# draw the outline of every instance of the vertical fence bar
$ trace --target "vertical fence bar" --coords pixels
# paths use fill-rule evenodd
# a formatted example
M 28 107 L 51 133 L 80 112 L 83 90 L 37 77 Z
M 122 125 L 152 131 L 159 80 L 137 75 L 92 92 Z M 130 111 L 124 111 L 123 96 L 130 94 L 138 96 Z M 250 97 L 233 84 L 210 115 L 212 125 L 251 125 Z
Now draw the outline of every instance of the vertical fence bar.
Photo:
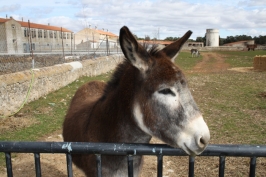
M 41 177 L 41 171 L 40 158 L 40 154 L 38 153 L 34 153 L 35 167 L 36 177 Z
M 188 176 L 190 177 L 194 177 L 194 167 L 195 157 L 189 156 L 189 175 Z
M 250 162 L 250 168 L 249 177 L 255 177 L 256 163 L 256 157 L 251 157 Z
M 62 45 L 63 59 L 64 64 L 65 62 L 65 55 L 64 48 L 63 37 L 62 26 L 61 28 L 61 33 Z
M 102 177 L 102 171 L 101 158 L 101 154 L 96 154 L 96 158 L 97 172 L 97 177 Z
M 28 27 L 29 31 L 28 36 L 29 34 L 30 47 L 30 51 L 32 59 L 32 69 L 36 68 L 35 67 L 35 63 L 33 54 L 33 50 L 32 37 L 31 29 L 30 24 L 30 20 L 28 20 Z
M 162 169 L 163 165 L 163 154 L 162 156 L 161 154 L 157 156 L 157 177 L 162 177 L 163 171 L 163 167 Z
M 224 177 L 225 165 L 225 156 L 219 156 L 219 177 Z
M 9 177 L 13 177 L 12 166 L 11 160 L 11 156 L 10 152 L 6 152 L 5 155 L 6 161 L 7 175 Z
M 127 157 L 128 161 L 128 177 L 133 177 L 133 156 L 132 155 L 128 155 Z
M 66 154 L 67 164 L 67 171 L 68 177 L 73 177 L 72 161 L 72 155 L 69 153 Z

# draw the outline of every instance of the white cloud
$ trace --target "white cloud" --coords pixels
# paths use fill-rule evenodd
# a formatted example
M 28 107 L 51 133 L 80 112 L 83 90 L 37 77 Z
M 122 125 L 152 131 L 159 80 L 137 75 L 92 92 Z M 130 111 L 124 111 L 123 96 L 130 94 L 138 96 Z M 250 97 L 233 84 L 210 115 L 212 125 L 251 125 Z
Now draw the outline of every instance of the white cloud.
M 253 0 L 235 0 L 237 1 L 225 0 L 221 1 L 215 0 L 208 0 L 204 1 L 194 0 L 181 0 L 177 1 L 169 0 L 131 0 L 127 1 L 123 0 L 82 0 L 78 1 L 72 0 L 65 1 L 59 0 L 55 1 L 51 0 L 47 2 L 36 3 L 29 5 L 29 0 L 27 0 L 17 13 L 11 13 L 14 15 L 28 17 L 34 22 L 62 26 L 76 32 L 88 26 L 94 27 L 96 26 L 100 29 L 104 28 L 118 35 L 119 30 L 123 25 L 127 25 L 137 36 L 142 37 L 146 35 L 153 37 L 156 32 L 160 31 L 160 38 L 164 38 L 168 36 L 178 37 L 184 34 L 188 29 L 194 32 L 192 36 L 194 39 L 198 36 L 204 36 L 207 29 L 212 28 L 220 30 L 220 36 L 225 37 L 228 35 L 240 34 L 236 32 L 242 32 L 247 34 L 252 30 L 257 30 L 256 35 L 265 34 L 266 28 L 266 0 L 257 1 Z M 29 12 L 29 9 L 36 9 Z
M 13 5 L 8 5 L 0 6 L 0 13 L 3 12 L 13 12 L 19 9 L 20 9 L 20 5 L 18 4 L 11 4 Z

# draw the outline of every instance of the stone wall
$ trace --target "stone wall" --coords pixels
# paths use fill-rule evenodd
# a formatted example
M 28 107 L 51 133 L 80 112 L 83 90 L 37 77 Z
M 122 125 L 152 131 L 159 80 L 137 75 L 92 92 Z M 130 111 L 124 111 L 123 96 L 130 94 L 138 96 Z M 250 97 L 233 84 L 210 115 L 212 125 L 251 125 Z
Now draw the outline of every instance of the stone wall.
M 28 97 L 28 102 L 39 99 L 40 97 L 44 96 L 69 84 L 77 79 L 82 76 L 94 76 L 102 74 L 107 72 L 115 68 L 123 59 L 123 55 L 112 55 L 110 56 L 100 57 L 95 60 L 73 61 L 75 62 L 66 63 L 53 66 L 19 72 L 4 75 L 0 75 L 0 116 L 4 116 L 9 115 L 18 109 L 21 105 L 25 99 L 29 88 L 31 87 L 31 91 Z
M 0 55 L 0 75 L 13 73 L 31 69 L 32 68 L 40 68 L 52 66 L 58 64 L 62 64 L 67 62 L 78 61 L 88 60 L 96 58 L 102 56 L 99 54 L 92 54 L 88 55 L 88 54 L 77 55 L 65 56 L 65 59 L 62 54 L 34 54 L 33 57 L 29 54 L 23 54 L 25 55 L 19 54 L 15 54 L 17 55 Z

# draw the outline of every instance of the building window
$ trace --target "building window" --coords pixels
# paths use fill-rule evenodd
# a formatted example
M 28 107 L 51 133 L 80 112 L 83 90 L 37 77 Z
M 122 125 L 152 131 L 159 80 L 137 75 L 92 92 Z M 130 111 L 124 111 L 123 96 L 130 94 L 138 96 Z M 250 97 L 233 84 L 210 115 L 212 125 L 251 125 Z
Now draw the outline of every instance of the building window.
M 24 37 L 29 37 L 29 32 L 28 28 L 24 28 Z
M 38 38 L 42 38 L 42 30 L 40 28 L 38 31 Z
M 31 50 L 35 50 L 35 43 L 32 43 L 31 46 Z
M 36 30 L 35 29 L 31 29 L 31 34 L 32 38 L 35 38 L 36 36 Z
M 67 33 L 67 39 L 71 38 L 69 37 L 69 33 Z
M 15 24 L 12 24 L 11 27 L 13 29 L 17 28 L 16 27 Z
M 57 33 L 58 32 L 54 31 L 54 38 L 57 38 Z
M 52 38 L 53 38 L 53 32 L 51 30 L 49 33 L 49 37 Z
M 47 46 L 49 46 L 49 43 L 47 43 Z
M 66 34 L 67 33 L 63 32 L 63 38 L 66 39 Z
M 47 36 L 47 30 L 44 30 L 44 38 L 48 37 Z
M 59 38 L 63 39 L 62 38 L 62 32 L 59 32 Z
M 74 36 L 72 32 L 71 34 L 71 39 L 73 39 L 73 35 Z

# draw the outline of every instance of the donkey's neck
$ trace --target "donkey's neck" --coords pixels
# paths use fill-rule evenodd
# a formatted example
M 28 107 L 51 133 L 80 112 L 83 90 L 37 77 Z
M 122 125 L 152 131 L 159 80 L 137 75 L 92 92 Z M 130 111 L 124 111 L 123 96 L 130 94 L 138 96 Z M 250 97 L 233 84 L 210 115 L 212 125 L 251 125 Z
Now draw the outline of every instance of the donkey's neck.
M 136 89 L 138 89 L 140 80 L 138 70 L 131 65 L 130 66 L 126 61 L 118 66 L 112 78 L 108 83 L 106 87 L 105 92 L 101 99 L 106 106 L 101 105 L 106 108 L 105 110 L 106 114 L 105 120 L 111 124 L 116 130 L 113 136 L 119 140 L 119 142 L 132 143 L 147 143 L 151 140 L 151 136 L 142 131 L 138 126 L 138 125 L 134 119 L 133 110 L 133 106 L 135 97 Z

